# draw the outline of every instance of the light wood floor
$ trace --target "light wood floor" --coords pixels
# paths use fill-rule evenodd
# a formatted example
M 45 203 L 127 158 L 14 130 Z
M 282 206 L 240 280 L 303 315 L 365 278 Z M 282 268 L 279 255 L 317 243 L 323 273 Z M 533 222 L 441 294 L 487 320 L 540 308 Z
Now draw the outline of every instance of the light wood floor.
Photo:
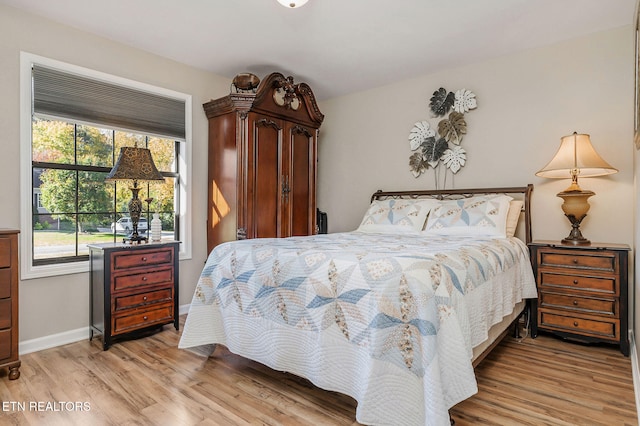
M 247 425 L 355 425 L 355 402 L 346 396 L 317 389 L 306 381 L 289 374 L 277 372 L 232 354 L 219 346 L 212 357 L 207 359 L 177 348 L 179 333 L 166 325 L 163 331 L 145 338 L 116 344 L 107 351 L 102 351 L 99 340 L 80 342 L 22 356 L 21 378 L 9 382 L 4 371 L 0 375 L 0 425 Z M 479 393 L 450 410 L 457 426 L 472 425 L 637 425 L 637 420 L 630 362 L 615 347 L 592 347 L 568 343 L 547 336 L 520 342 L 508 337 L 477 368 Z

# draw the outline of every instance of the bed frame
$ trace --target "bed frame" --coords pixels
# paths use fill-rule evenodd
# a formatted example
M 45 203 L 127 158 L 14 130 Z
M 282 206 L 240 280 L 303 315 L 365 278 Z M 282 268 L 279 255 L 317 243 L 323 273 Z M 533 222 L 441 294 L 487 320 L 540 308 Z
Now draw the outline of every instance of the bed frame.
M 406 199 L 431 198 L 441 200 L 448 200 L 468 198 L 479 195 L 496 194 L 505 194 L 524 201 L 519 225 L 516 234 L 520 238 L 527 244 L 532 241 L 532 234 L 530 205 L 533 188 L 532 183 L 526 186 L 520 187 L 484 188 L 472 189 L 428 190 L 406 191 L 386 191 L 378 190 L 371 197 L 371 201 L 378 200 L 383 200 L 391 198 Z M 531 313 L 529 303 L 521 302 L 514 311 L 514 314 L 492 327 L 490 331 L 490 339 L 474 349 L 473 366 L 476 367 L 507 334 L 512 328 L 514 337 L 519 337 L 518 321 L 524 315 L 525 323 L 530 320 Z M 523 230 L 520 222 L 524 222 Z

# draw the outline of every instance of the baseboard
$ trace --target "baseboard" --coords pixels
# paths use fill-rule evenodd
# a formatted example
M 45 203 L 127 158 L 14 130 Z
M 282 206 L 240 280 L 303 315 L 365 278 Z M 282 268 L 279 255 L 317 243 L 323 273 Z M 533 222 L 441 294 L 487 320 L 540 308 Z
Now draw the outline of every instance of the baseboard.
M 71 330 L 51 335 L 19 342 L 19 354 L 23 355 L 68 344 L 77 342 L 83 340 L 88 340 L 90 335 L 89 327 L 83 327 L 75 330 Z M 179 315 L 187 314 L 190 306 L 190 304 L 179 306 Z
M 630 354 L 632 370 L 632 374 L 636 406 L 638 419 L 638 423 L 640 424 L 640 372 L 638 358 L 638 353 L 636 348 L 635 337 L 633 331 L 629 331 L 630 345 Z
M 33 339 L 19 342 L 19 354 L 22 355 L 72 343 L 73 343 L 83 340 L 89 340 L 89 326 L 77 329 Z
M 184 315 L 188 313 L 190 306 L 190 304 L 185 304 L 187 305 L 181 305 L 179 308 L 179 315 Z

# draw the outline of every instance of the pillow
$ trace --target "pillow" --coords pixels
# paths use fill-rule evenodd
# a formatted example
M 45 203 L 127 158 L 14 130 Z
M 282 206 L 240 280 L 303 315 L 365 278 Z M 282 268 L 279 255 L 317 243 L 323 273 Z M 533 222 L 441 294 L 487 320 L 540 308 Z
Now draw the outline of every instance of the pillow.
M 399 233 L 416 232 L 420 232 L 423 228 L 428 214 L 430 210 L 440 203 L 434 199 L 388 199 L 386 200 L 375 200 L 372 202 L 364 216 L 362 221 L 357 230 L 364 232 Z
M 502 194 L 495 194 L 452 200 L 441 201 L 439 206 L 434 208 L 429 215 L 425 230 L 425 234 L 440 235 L 468 235 L 485 236 L 506 237 L 506 220 L 510 202 L 513 198 Z
M 511 237 L 515 236 L 515 232 L 517 227 L 524 202 L 521 200 L 511 200 L 508 211 L 506 221 L 506 236 Z

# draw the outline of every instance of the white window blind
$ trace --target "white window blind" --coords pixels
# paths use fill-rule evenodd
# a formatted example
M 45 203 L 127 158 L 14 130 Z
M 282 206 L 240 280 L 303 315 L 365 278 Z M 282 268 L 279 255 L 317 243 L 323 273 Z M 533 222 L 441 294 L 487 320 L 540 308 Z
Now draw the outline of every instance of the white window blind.
M 185 141 L 185 101 L 78 75 L 39 65 L 34 64 L 32 69 L 33 85 L 33 113 L 45 117 L 61 118 L 73 121 L 82 121 L 96 125 L 124 129 L 141 133 L 173 138 Z

